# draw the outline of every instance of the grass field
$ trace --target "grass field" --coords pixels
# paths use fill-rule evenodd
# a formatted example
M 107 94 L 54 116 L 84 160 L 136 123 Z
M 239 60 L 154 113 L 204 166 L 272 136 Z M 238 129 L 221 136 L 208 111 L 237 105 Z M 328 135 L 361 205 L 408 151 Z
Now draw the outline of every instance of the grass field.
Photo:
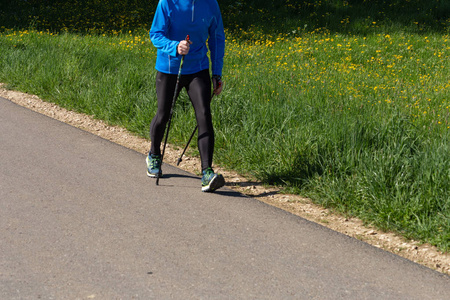
M 223 94 L 215 99 L 212 106 L 216 131 L 215 162 L 245 174 L 251 174 L 266 183 L 283 186 L 286 191 L 308 196 L 316 202 L 361 219 L 380 228 L 399 232 L 406 236 L 436 245 L 445 252 L 450 249 L 450 44 L 450 5 L 445 1 L 302 1 L 221 1 L 227 32 L 227 47 L 224 72 L 226 85 Z M 147 38 L 153 1 L 130 1 L 133 11 L 111 5 L 109 13 L 121 20 L 109 25 L 92 5 L 92 15 L 76 17 L 76 4 L 72 8 L 75 12 L 55 16 L 51 7 L 36 9 L 41 14 L 7 19 L 0 35 L 0 80 L 11 88 L 32 93 L 57 104 L 125 127 L 143 136 L 147 136 L 148 128 L 156 108 L 154 81 L 155 50 Z M 170 143 L 184 145 L 195 124 L 193 110 L 183 93 L 178 101 L 171 129 Z

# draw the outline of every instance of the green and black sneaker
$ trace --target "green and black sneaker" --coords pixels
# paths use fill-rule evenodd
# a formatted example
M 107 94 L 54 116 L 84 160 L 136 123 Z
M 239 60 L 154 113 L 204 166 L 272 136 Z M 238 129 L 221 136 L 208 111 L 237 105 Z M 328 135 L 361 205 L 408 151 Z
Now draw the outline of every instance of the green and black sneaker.
M 161 162 L 161 155 L 157 155 L 149 154 L 146 159 L 147 167 L 147 175 L 150 177 L 156 178 L 157 177 L 162 177 Z
M 224 177 L 220 174 L 214 173 L 213 169 L 212 168 L 208 168 L 203 171 L 202 184 L 202 192 L 213 192 L 218 189 L 224 186 L 225 182 Z

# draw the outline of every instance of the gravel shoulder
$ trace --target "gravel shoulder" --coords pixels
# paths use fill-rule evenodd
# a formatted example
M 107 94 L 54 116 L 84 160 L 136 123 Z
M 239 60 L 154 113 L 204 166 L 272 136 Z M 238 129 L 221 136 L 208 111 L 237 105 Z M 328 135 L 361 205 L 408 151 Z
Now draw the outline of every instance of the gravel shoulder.
M 396 254 L 450 276 L 450 253 L 442 253 L 429 244 L 424 244 L 411 240 L 407 240 L 396 234 L 389 232 L 383 232 L 369 226 L 365 226 L 362 221 L 356 218 L 348 218 L 332 211 L 316 205 L 309 199 L 298 196 L 281 193 L 277 187 L 265 186 L 253 178 L 246 178 L 232 171 L 215 166 L 215 170 L 223 174 L 226 180 L 228 187 L 243 194 L 261 201 L 322 225 L 336 231 L 358 239 L 377 247 Z M 6 90 L 0 82 L 0 96 L 20 105 L 91 133 L 141 153 L 147 154 L 150 144 L 149 140 L 138 137 L 124 129 L 116 126 L 110 126 L 104 122 L 93 118 L 89 116 L 64 109 L 54 104 L 42 101 L 39 97 L 21 92 Z M 200 162 L 198 158 L 185 156 L 179 168 L 199 176 Z M 175 166 L 182 149 L 168 145 L 166 149 L 165 162 Z

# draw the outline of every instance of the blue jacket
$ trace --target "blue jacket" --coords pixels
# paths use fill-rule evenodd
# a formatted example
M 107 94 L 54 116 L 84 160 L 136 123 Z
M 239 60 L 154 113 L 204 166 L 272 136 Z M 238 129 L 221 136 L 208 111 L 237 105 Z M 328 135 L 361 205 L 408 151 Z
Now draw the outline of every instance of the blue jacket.
M 180 41 L 184 40 L 188 34 L 192 42 L 189 53 L 185 57 L 182 72 L 182 74 L 192 74 L 209 68 L 209 60 L 207 55 L 209 47 L 213 75 L 222 75 L 223 61 L 225 45 L 225 37 L 223 23 L 219 6 L 216 0 L 160 0 L 157 7 L 150 33 L 150 38 L 153 44 L 157 49 L 156 69 L 163 73 L 174 74 L 178 74 L 181 58 L 177 51 L 177 47 Z

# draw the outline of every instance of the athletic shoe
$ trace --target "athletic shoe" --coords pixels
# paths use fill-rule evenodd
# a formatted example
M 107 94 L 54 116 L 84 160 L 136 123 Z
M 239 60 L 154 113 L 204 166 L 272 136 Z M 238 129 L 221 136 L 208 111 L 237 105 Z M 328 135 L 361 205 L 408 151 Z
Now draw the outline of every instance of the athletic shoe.
M 162 177 L 161 164 L 161 155 L 157 155 L 149 154 L 146 159 L 147 167 L 147 175 L 150 177 Z
M 207 168 L 207 169 L 203 171 L 202 184 L 202 192 L 212 192 L 224 186 L 225 182 L 224 177 L 220 174 L 214 173 L 213 169 L 211 168 Z

